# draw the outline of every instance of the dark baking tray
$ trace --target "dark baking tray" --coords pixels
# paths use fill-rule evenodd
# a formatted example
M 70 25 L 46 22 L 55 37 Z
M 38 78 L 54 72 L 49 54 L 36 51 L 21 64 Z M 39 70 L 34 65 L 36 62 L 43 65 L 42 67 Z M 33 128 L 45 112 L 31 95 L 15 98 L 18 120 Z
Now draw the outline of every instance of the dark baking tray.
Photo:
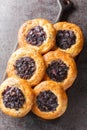
M 87 77 L 87 53 L 86 48 L 87 50 L 86 42 L 83 51 L 78 59 L 77 64 L 78 71 L 78 75 L 77 79 L 73 85 L 67 92 L 69 99 L 68 109 L 67 110 L 63 116 L 57 119 L 49 121 L 45 120 L 42 119 L 34 115 L 32 112 L 27 115 L 26 117 L 22 118 L 12 118 L 7 116 L 0 112 L 0 130 L 87 130 Z M 22 0 L 19 0 L 19 2 L 16 0 L 12 0 L 12 2 L 9 0 L 5 3 L 0 0 L 2 6 L 4 7 L 0 9 L 3 9 L 3 11 L 7 12 L 6 8 L 12 14 L 8 14 L 7 20 L 8 20 L 9 16 L 11 20 L 14 19 L 13 16 L 13 14 L 15 18 L 20 17 L 19 19 L 19 23 L 16 23 L 16 20 L 7 22 L 8 21 L 4 21 L 3 29 L 6 23 L 7 25 L 5 26 L 13 26 L 13 27 L 14 29 L 16 25 L 18 29 L 20 25 L 26 20 L 34 18 L 38 16 L 38 17 L 43 17 L 48 19 L 52 21 L 53 22 L 55 22 L 54 17 L 55 15 L 55 20 L 58 12 L 59 10 L 59 16 L 58 14 L 57 20 L 70 20 L 68 21 L 73 22 L 77 24 L 83 28 L 85 36 L 86 37 L 86 24 L 83 24 L 87 19 L 85 15 L 84 16 L 84 12 L 86 12 L 87 5 L 87 1 L 83 0 L 83 2 L 82 2 L 78 0 L 72 0 L 74 3 L 77 9 L 74 12 L 70 11 L 67 12 L 67 11 L 62 14 L 62 19 L 61 18 L 60 12 L 62 11 L 60 7 L 60 6 L 57 5 L 56 0 L 32 0 L 32 2 L 31 2 L 28 0 L 26 0 L 26 2 Z M 9 54 L 8 53 L 8 49 L 6 54 L 9 55 L 12 53 L 12 51 L 15 45 L 12 45 L 11 49 Z M 5 37 L 6 33 L 10 34 L 11 29 L 5 33 L 1 35 L 1 36 Z M 23 8 L 24 12 L 24 15 L 20 16 L 20 12 Z M 9 41 L 7 38 L 6 45 L 7 43 L 9 47 Z M 1 14 L 0 18 L 1 20 L 3 16 L 5 15 Z M 14 40 L 14 44 L 15 43 L 14 36 L 10 38 Z M 36 3 L 38 7 L 38 8 L 35 7 Z M 14 13 L 12 13 L 12 10 L 14 10 Z M 2 59 L 4 63 L 5 63 L 4 59 Z M 41 12 L 40 16 L 38 14 Z M 13 22 L 16 24 L 11 24 Z M 85 41 L 87 41 L 87 40 L 85 37 Z M 5 49 L 9 48 L 8 46 L 7 48 L 3 48 Z M 30 9 L 31 7 L 32 9 L 32 10 Z M 52 11 L 49 10 L 52 9 Z M 47 12 L 48 10 L 49 12 L 49 13 Z M 3 42 L 2 43 L 4 46 Z M 50 18 L 49 16 L 50 14 Z
M 71 12 L 74 6 L 72 1 L 70 0 L 57 0 L 57 3 L 59 7 L 59 10 L 54 23 L 62 21 L 62 19 L 65 12 L 66 14 L 68 10 L 68 13 L 70 10 Z M 1 83 L 7 78 L 7 76 L 6 72 L 4 72 Z M 13 52 L 17 50 L 19 47 L 18 42 L 17 42 L 14 47 Z

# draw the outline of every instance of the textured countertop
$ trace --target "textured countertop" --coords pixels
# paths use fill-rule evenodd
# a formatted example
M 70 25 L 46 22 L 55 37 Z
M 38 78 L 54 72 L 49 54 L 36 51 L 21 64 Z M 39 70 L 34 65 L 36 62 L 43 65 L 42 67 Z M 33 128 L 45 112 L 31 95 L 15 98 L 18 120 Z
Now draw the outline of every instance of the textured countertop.
M 64 115 L 61 117 L 55 120 L 51 121 L 46 121 L 41 119 L 37 117 L 31 113 L 25 117 L 20 119 L 12 118 L 5 115 L 1 112 L 0 113 L 0 130 L 87 130 L 87 0 L 72 0 L 74 3 L 76 9 L 68 16 L 70 17 L 65 16 L 64 20 L 65 19 L 68 21 L 75 23 L 80 26 L 83 30 L 85 38 L 85 43 L 84 48 L 79 58 L 77 63 L 78 71 L 78 75 L 77 79 L 73 85 L 72 88 L 69 89 L 67 93 L 69 98 L 69 103 L 68 108 Z M 17 42 L 17 36 L 18 30 L 22 23 L 27 20 L 30 19 L 39 17 L 46 18 L 54 23 L 59 9 L 56 0 L 0 0 L 0 81 L 1 81 L 3 74 L 5 70 L 6 64 L 10 55 L 12 54 L 12 51 L 14 47 Z

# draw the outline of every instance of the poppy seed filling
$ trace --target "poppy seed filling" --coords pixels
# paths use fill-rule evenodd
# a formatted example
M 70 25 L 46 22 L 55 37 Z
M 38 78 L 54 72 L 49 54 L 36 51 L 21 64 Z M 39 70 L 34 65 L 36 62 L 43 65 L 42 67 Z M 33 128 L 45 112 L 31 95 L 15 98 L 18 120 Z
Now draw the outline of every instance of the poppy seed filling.
M 12 87 L 6 86 L 8 87 L 4 90 L 2 94 L 3 102 L 6 108 L 8 108 L 18 110 L 23 107 L 24 101 L 25 103 L 25 99 L 24 95 L 20 89 L 16 87 Z
M 69 68 L 62 60 L 55 60 L 51 62 L 48 66 L 46 70 L 46 72 L 51 79 L 57 82 L 61 82 L 67 78 L 67 75 Z
M 26 41 L 30 44 L 35 46 L 39 46 L 43 44 L 43 43 L 46 39 L 46 34 L 44 30 L 41 26 L 35 26 L 35 27 L 31 29 L 28 33 L 26 37 Z
M 22 57 L 18 59 L 18 61 L 17 59 L 15 64 L 14 67 L 18 76 L 20 76 L 20 78 L 26 79 L 30 79 L 31 77 L 34 73 L 36 69 L 35 62 L 32 58 L 28 57 Z
M 56 39 L 56 45 L 62 49 L 68 49 L 69 48 L 76 43 L 76 36 L 73 31 L 69 30 L 60 30 L 57 32 Z
M 48 90 L 44 91 L 41 91 L 37 97 L 36 100 L 37 105 L 40 110 L 45 112 L 54 111 L 55 111 L 58 105 L 58 101 L 57 97 L 52 91 Z

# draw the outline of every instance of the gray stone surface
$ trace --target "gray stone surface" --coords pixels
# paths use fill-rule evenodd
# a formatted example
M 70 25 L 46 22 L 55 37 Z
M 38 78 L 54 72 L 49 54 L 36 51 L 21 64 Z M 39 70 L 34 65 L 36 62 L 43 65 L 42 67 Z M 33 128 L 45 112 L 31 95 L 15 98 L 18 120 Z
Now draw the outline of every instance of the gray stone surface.
M 84 33 L 85 39 L 85 43 L 83 51 L 79 57 L 78 61 L 77 62 L 78 71 L 78 75 L 77 79 L 73 85 L 72 88 L 69 89 L 67 93 L 69 98 L 69 103 L 68 108 L 64 115 L 58 119 L 51 121 L 46 121 L 41 119 L 37 117 L 31 113 L 25 117 L 20 119 L 12 118 L 7 116 L 0 112 L 0 130 L 87 130 L 87 0 L 72 0 L 74 3 L 76 8 L 74 12 L 71 13 L 68 18 L 65 14 L 64 20 L 65 19 L 67 19 L 67 21 L 73 22 L 82 27 Z M 0 0 L 0 81 L 1 81 L 3 74 L 5 70 L 6 64 L 10 55 L 11 55 L 14 47 L 17 42 L 17 33 L 19 28 L 23 22 L 29 19 L 40 17 L 46 18 L 54 22 L 56 18 L 58 11 L 58 6 L 56 0 Z

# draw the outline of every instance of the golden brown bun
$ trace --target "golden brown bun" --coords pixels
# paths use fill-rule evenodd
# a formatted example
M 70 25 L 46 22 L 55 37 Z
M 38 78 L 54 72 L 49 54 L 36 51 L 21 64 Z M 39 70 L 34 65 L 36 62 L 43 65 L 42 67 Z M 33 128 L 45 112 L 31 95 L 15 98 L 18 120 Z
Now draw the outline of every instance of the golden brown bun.
M 52 81 L 45 81 L 43 82 L 42 82 L 38 85 L 35 87 L 33 91 L 34 91 L 35 98 L 33 107 L 32 108 L 33 113 L 34 113 L 38 116 L 45 119 L 54 119 L 60 117 L 65 111 L 67 107 L 67 100 L 68 102 L 67 96 L 65 92 L 60 85 Z M 50 112 L 41 111 L 38 107 L 37 103 L 36 102 L 36 98 L 39 94 L 40 92 L 45 91 L 47 90 L 50 90 L 52 92 L 57 96 L 58 104 L 58 105 L 55 111 L 48 111 Z
M 29 47 L 25 48 L 21 48 L 14 52 L 11 56 L 8 62 L 7 69 L 6 70 L 8 77 L 14 76 L 20 79 L 20 78 L 16 73 L 16 71 L 14 67 L 16 60 L 17 60 L 22 57 L 26 57 L 24 56 L 29 57 L 33 59 L 34 59 L 35 63 L 36 69 L 34 73 L 30 78 L 31 79 L 27 79 L 28 83 L 32 86 L 37 85 L 42 79 L 44 75 L 45 71 L 45 67 L 43 58 L 38 51 L 33 48 L 27 48 Z M 26 80 L 25 78 L 24 80 Z
M 77 56 L 81 51 L 83 47 L 84 39 L 84 38 L 81 28 L 75 24 L 66 22 L 59 22 L 55 24 L 54 25 L 54 26 L 56 30 L 56 31 L 61 30 L 69 30 L 73 31 L 76 36 L 76 43 L 74 44 L 69 48 L 65 50 L 66 49 L 62 49 L 58 47 L 55 48 L 59 48 L 61 50 L 71 54 L 73 57 Z
M 6 79 L 1 85 L 0 88 L 0 109 L 6 114 L 10 116 L 17 117 L 22 117 L 26 115 L 31 109 L 33 104 L 33 100 L 34 96 L 32 90 L 30 86 L 26 81 L 20 80 L 16 78 L 12 78 L 14 77 Z M 3 102 L 2 94 L 5 89 L 6 91 L 7 86 L 14 87 L 16 87 L 20 89 L 24 95 L 25 99 L 25 101 L 22 108 L 19 108 L 19 110 L 15 110 L 14 108 L 12 109 L 5 107 L 4 103 Z
M 23 24 L 19 30 L 18 37 L 19 46 L 22 47 L 26 47 L 27 46 L 31 47 L 31 46 L 40 51 L 42 54 L 48 52 L 52 47 L 53 49 L 53 47 L 55 43 L 56 32 L 54 27 L 53 26 L 49 21 L 44 19 L 38 18 L 39 19 L 35 19 L 27 21 Z M 32 44 L 27 43 L 26 38 L 27 35 L 29 31 L 30 30 L 34 27 L 36 26 L 40 26 L 43 27 L 43 28 L 46 33 L 47 37 L 45 41 L 44 41 L 42 45 L 38 46 L 30 45 Z
M 43 56 L 45 61 L 46 69 L 48 66 L 52 61 L 60 59 L 61 60 L 66 64 L 69 68 L 67 76 L 67 78 L 61 82 L 56 82 L 55 80 L 56 83 L 60 83 L 61 85 L 65 90 L 69 88 L 70 86 L 71 88 L 71 86 L 75 80 L 77 76 L 77 69 L 76 64 L 74 60 L 71 56 L 71 55 L 65 52 L 61 51 L 60 50 L 60 49 L 55 50 L 57 51 L 51 51 L 46 54 Z M 44 77 L 44 80 L 53 80 L 51 79 L 50 78 L 47 74 L 47 72 Z

